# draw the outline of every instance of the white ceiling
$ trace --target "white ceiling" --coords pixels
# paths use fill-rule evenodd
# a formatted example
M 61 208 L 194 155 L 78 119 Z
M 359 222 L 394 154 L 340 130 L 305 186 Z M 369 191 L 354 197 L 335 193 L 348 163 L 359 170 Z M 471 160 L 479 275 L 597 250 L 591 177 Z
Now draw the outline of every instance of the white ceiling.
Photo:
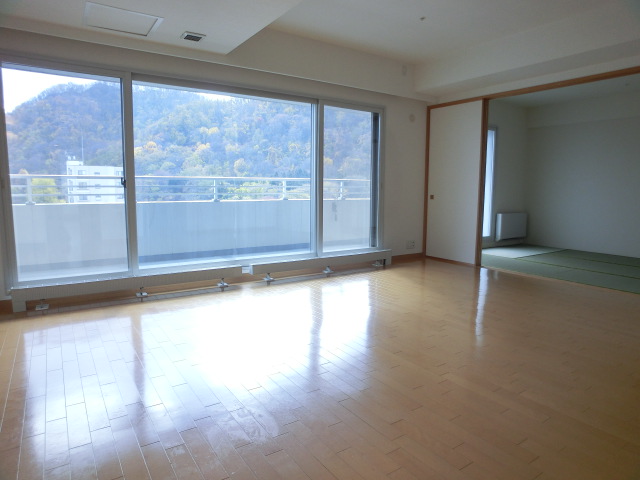
M 578 11 L 585 11 L 602 5 L 602 0 L 538 0 L 532 1 L 510 0 L 306 0 L 290 10 L 273 23 L 271 27 L 279 30 L 418 64 L 445 56 L 450 52 L 466 48 L 573 15 Z
M 247 45 L 280 35 L 289 35 L 292 43 L 296 38 L 315 41 L 403 63 L 416 72 L 414 91 L 426 95 L 444 95 L 454 88 L 470 90 L 518 81 L 525 77 L 551 75 L 596 64 L 616 63 L 635 55 L 640 59 L 640 0 L 230 0 L 183 0 L 177 1 L 131 0 L 1 0 L 0 5 L 0 27 L 4 27 L 107 44 L 106 38 L 114 38 L 113 45 L 121 45 L 127 40 L 141 50 L 174 52 L 186 49 L 211 56 L 212 61 L 221 61 L 219 56 L 242 56 L 241 50 L 252 51 Z M 90 25 L 103 24 L 86 18 L 87 2 L 113 8 L 105 29 Z M 148 20 L 158 18 L 151 29 L 144 23 L 140 28 L 149 34 L 129 33 L 138 19 Z M 186 31 L 204 34 L 205 38 L 197 44 L 179 38 Z M 531 58 L 530 64 L 522 63 L 524 57 Z
M 128 36 L 135 35 L 139 41 L 145 41 L 169 45 L 186 45 L 192 48 L 201 48 L 218 54 L 227 54 L 298 4 L 302 0 L 189 0 L 171 1 L 139 0 L 100 0 L 89 2 L 82 0 L 3 0 L 0 4 L 0 14 L 5 17 L 0 25 L 5 24 L 11 27 L 14 19 L 21 24 L 39 24 L 45 34 L 53 25 L 84 30 L 88 33 L 105 31 L 99 28 L 88 26 L 84 20 L 87 3 L 99 4 L 130 13 L 130 17 L 140 14 L 158 17 L 162 20 L 159 26 L 145 37 L 127 32 L 129 25 L 123 14 L 117 19 L 122 27 L 114 23 L 113 27 L 107 30 L 113 35 Z M 207 38 L 200 44 L 189 44 L 179 36 L 186 31 L 205 34 Z

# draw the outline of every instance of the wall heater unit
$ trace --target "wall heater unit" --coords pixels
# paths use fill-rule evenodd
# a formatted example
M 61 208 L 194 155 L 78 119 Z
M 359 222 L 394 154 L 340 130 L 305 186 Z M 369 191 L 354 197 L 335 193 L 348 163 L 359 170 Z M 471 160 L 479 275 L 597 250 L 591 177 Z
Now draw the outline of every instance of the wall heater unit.
M 496 216 L 496 229 L 495 240 L 497 241 L 513 239 L 522 239 L 526 237 L 527 233 L 527 213 L 498 213 Z
M 138 290 L 143 288 L 193 282 L 214 280 L 242 276 L 242 267 L 238 265 L 189 272 L 154 274 L 143 276 L 116 278 L 55 285 L 17 287 L 11 290 L 13 312 L 20 312 L 26 311 L 26 301 L 38 300 L 125 290 Z
M 374 262 L 378 261 L 387 265 L 391 264 L 391 249 L 342 255 L 328 255 L 326 256 L 267 263 L 258 263 L 250 265 L 250 274 L 268 274 L 278 272 L 307 269 L 320 269 L 333 266 L 352 264 L 363 262 Z

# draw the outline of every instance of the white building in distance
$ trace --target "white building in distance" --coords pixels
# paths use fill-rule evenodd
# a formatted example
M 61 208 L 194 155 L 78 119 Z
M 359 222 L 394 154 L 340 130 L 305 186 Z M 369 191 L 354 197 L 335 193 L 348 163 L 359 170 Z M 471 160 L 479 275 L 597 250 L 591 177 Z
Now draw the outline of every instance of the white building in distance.
M 106 166 L 84 165 L 84 162 L 80 160 L 67 160 L 66 164 L 67 168 L 67 197 L 69 203 L 115 203 L 124 201 L 124 191 L 122 187 L 121 180 L 123 176 L 123 167 L 119 166 Z

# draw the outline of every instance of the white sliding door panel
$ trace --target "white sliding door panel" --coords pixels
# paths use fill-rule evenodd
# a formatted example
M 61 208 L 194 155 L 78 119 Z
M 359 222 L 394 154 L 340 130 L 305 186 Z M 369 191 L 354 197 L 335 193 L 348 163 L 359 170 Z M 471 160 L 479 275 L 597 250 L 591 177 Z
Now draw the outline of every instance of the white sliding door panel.
M 482 137 L 483 114 L 481 101 L 431 109 L 430 114 L 428 202 L 426 252 L 428 256 L 471 264 L 475 263 L 478 216 L 478 207 Z

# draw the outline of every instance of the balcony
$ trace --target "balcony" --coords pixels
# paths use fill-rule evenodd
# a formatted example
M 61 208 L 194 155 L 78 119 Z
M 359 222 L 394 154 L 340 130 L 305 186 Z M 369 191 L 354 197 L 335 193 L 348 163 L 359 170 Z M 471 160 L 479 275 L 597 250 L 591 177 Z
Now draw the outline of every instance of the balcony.
M 137 202 L 214 201 L 269 200 L 310 199 L 310 179 L 306 178 L 234 177 L 144 176 L 135 177 Z M 122 203 L 124 199 L 123 179 L 119 176 L 101 175 L 45 175 L 11 174 L 12 205 L 28 204 L 73 203 Z M 325 179 L 323 190 L 324 199 L 370 199 L 370 181 L 357 179 Z
M 141 176 L 135 178 L 137 239 L 137 256 L 140 269 L 175 268 L 185 265 L 237 262 L 243 259 L 312 253 L 313 221 L 311 198 L 312 187 L 309 179 L 248 177 L 177 177 Z M 128 271 L 127 212 L 125 208 L 125 189 L 121 177 L 100 175 L 10 175 L 19 282 L 27 284 L 49 279 L 111 274 Z M 369 180 L 347 179 L 326 179 L 323 190 L 323 232 L 325 252 L 369 248 L 371 216 L 370 185 Z

